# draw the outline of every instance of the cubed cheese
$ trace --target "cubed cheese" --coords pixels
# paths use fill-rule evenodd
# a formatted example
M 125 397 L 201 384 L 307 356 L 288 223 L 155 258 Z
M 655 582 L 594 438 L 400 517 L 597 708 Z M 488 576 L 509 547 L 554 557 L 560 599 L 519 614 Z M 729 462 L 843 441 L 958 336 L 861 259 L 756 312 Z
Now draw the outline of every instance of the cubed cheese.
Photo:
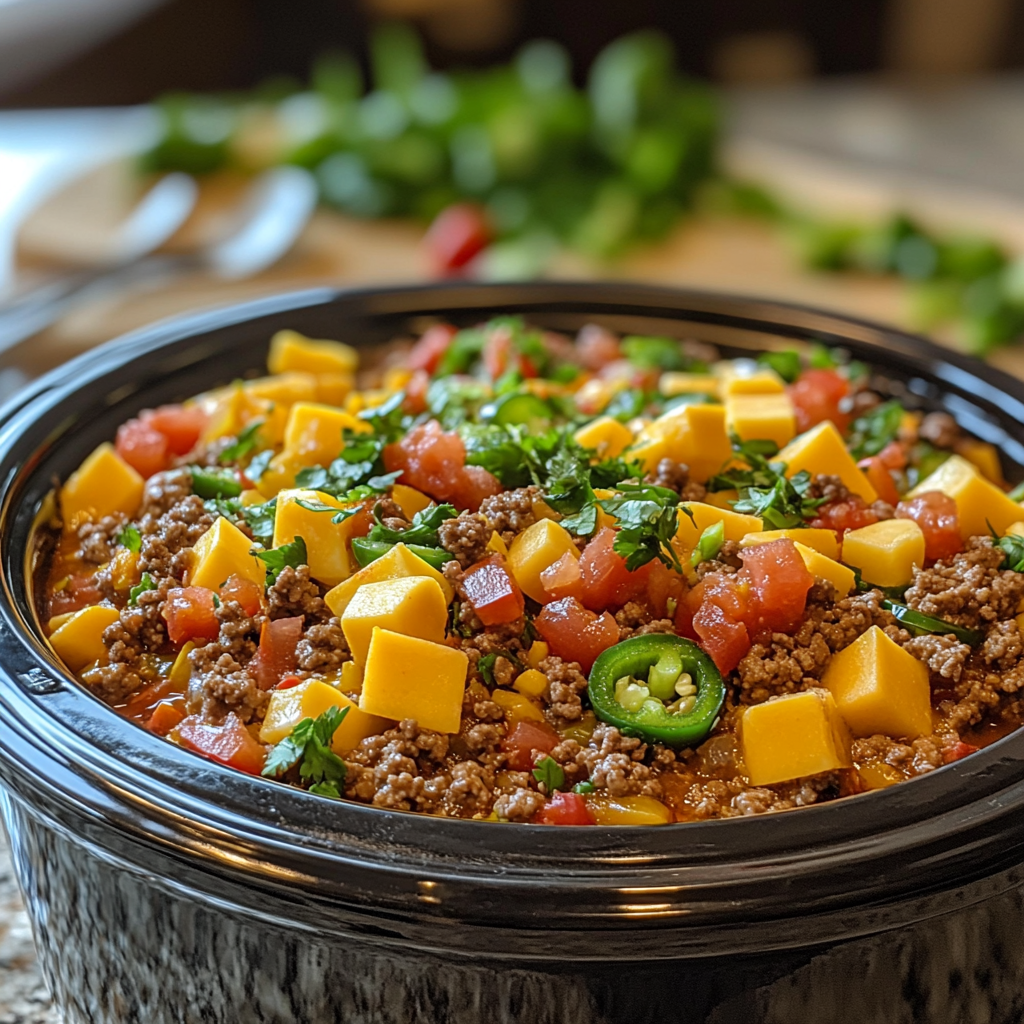
M 809 571 L 816 577 L 831 583 L 835 588 L 840 598 L 847 596 L 855 587 L 856 579 L 853 570 L 816 550 L 803 544 L 798 541 L 794 541 L 795 546 Z
M 614 458 L 621 454 L 633 441 L 633 434 L 626 425 L 613 417 L 605 416 L 594 420 L 577 430 L 574 435 L 576 442 L 585 448 L 595 450 L 600 458 Z
M 661 394 L 670 397 L 685 394 L 705 394 L 717 397 L 719 390 L 719 379 L 711 374 L 699 374 L 674 371 L 666 371 L 660 375 L 658 389 Z
M 342 430 L 368 431 L 369 425 L 343 410 L 327 405 L 315 403 L 301 402 L 292 406 L 284 436 L 284 448 L 286 452 L 297 456 L 308 465 L 329 465 L 340 453 L 343 447 Z
M 906 519 L 891 519 L 882 521 L 845 533 L 842 548 L 842 559 L 844 563 L 859 570 L 863 581 L 882 587 L 898 587 L 910 583 L 915 569 L 923 566 L 925 557 L 925 541 L 923 533 L 915 521 Z
M 780 394 L 785 391 L 784 381 L 773 371 L 765 367 L 755 368 L 731 362 L 720 364 L 720 394 L 726 399 L 735 395 L 749 395 Z
M 297 473 L 308 465 L 307 461 L 299 455 L 285 451 L 273 456 L 267 467 L 256 482 L 256 487 L 265 501 L 275 497 L 281 490 L 293 488 Z
M 550 519 L 541 519 L 516 536 L 509 549 L 508 564 L 521 590 L 530 597 L 541 603 L 547 598 L 540 580 L 541 572 L 567 553 L 578 559 L 580 553 L 568 531 Z
M 804 469 L 812 475 L 826 474 L 839 476 L 843 484 L 869 504 L 877 500 L 878 494 L 848 451 L 841 435 L 831 421 L 824 421 L 794 439 L 782 449 L 777 458 L 787 464 L 787 475 L 792 476 Z
M 259 736 L 260 741 L 266 744 L 276 744 L 285 739 L 301 721 L 307 718 L 316 719 L 331 707 L 348 710 L 333 736 L 331 746 L 336 753 L 344 753 L 357 746 L 362 739 L 382 733 L 392 725 L 391 720 L 366 713 L 344 693 L 320 680 L 312 679 L 293 687 L 282 690 L 274 690 L 271 694 Z
M 373 631 L 367 658 L 359 706 L 367 713 L 397 720 L 413 718 L 424 728 L 446 733 L 458 733 L 469 658 L 462 650 L 418 638 L 407 636 L 377 627 Z
M 48 638 L 54 650 L 64 663 L 74 672 L 80 671 L 92 662 L 106 660 L 107 650 L 102 639 L 104 630 L 119 619 L 119 610 L 109 605 L 94 605 L 77 611 Z
M 311 373 L 289 372 L 246 381 L 243 386 L 246 391 L 256 396 L 287 407 L 299 402 L 315 402 L 317 397 L 316 378 Z
M 111 444 L 105 442 L 96 448 L 67 480 L 60 492 L 60 504 L 65 530 L 74 531 L 86 521 L 97 521 L 118 512 L 132 518 L 138 509 L 143 495 L 144 481 L 141 475 L 118 455 Z
M 325 596 L 325 601 L 333 614 L 341 618 L 353 596 L 362 585 L 390 579 L 409 577 L 429 577 L 437 582 L 445 596 L 446 604 L 452 601 L 454 594 L 450 584 L 440 572 L 413 553 L 403 543 L 398 543 L 384 554 L 329 591 Z
M 840 713 L 855 736 L 864 737 L 879 734 L 909 740 L 932 733 L 931 692 L 927 667 L 892 640 L 877 626 L 873 626 L 852 643 L 834 655 L 823 677 L 823 684 L 833 696 Z
M 322 404 L 337 406 L 342 406 L 355 387 L 356 379 L 354 375 L 342 373 L 323 373 L 316 376 L 316 401 Z
M 672 812 L 664 803 L 652 797 L 640 795 L 630 796 L 590 795 L 586 799 L 588 809 L 598 825 L 634 826 L 643 825 L 657 825 L 670 823 L 674 820 Z
M 394 632 L 440 643 L 444 640 L 448 615 L 447 602 L 439 584 L 433 579 L 426 577 L 406 577 L 365 584 L 358 589 L 348 604 L 340 620 L 356 665 L 365 665 L 373 628 L 378 626 Z
M 726 425 L 726 411 L 723 405 L 702 403 L 677 407 L 665 413 L 646 428 L 645 434 L 652 438 L 661 438 L 664 442 L 662 453 L 654 462 L 654 469 L 659 459 L 666 456 L 689 467 L 691 479 L 703 482 L 719 471 L 732 455 L 732 448 Z M 650 457 L 644 460 L 647 468 Z
M 241 530 L 224 517 L 218 517 L 213 524 L 196 542 L 193 548 L 194 562 L 188 578 L 188 585 L 203 587 L 216 591 L 230 576 L 236 575 L 254 582 L 263 588 L 266 577 L 266 565 L 252 553 L 253 543 Z
M 277 498 L 272 546 L 277 547 L 290 543 L 297 537 L 301 537 L 305 543 L 310 574 L 315 580 L 329 587 L 335 586 L 350 576 L 356 566 L 350 554 L 348 545 L 353 521 L 351 517 L 336 524 L 332 522 L 334 512 L 314 511 L 302 505 L 326 505 L 335 510 L 340 510 L 344 507 L 342 503 L 327 493 L 306 489 L 291 489 L 280 491 Z
M 1001 487 L 1005 483 L 998 449 L 990 443 L 970 438 L 964 438 L 957 446 L 958 453 L 975 465 L 986 479 Z
M 746 708 L 742 716 L 740 728 L 741 746 L 749 780 L 755 786 L 770 785 L 850 766 L 850 735 L 830 692 L 820 688 L 783 696 Z
M 272 374 L 281 374 L 287 371 L 301 371 L 313 374 L 336 373 L 353 374 L 358 367 L 359 357 L 357 350 L 339 341 L 311 339 L 293 330 L 280 330 L 272 337 L 267 362 L 268 368 Z
M 983 477 L 972 463 L 958 455 L 953 455 L 910 492 L 910 498 L 928 491 L 941 491 L 956 501 L 961 534 L 963 538 L 989 535 L 989 524 L 998 533 L 1003 533 L 1007 527 L 1021 519 L 1021 506 L 998 487 Z
M 405 518 L 411 521 L 416 513 L 422 511 L 431 504 L 431 499 L 420 491 L 416 489 L 403 484 L 395 484 L 392 488 L 391 497 L 400 508 Z
M 1012 524 L 1004 530 L 1004 535 L 1009 535 L 1024 536 L 1024 520 L 1022 520 Z
M 792 440 L 796 432 L 796 423 L 794 405 L 788 394 L 783 393 L 737 393 L 728 397 L 725 404 L 728 429 L 745 441 L 756 440 L 771 440 L 780 448 Z
M 681 551 L 690 552 L 695 548 L 698 540 L 705 529 L 719 522 L 724 524 L 724 540 L 738 541 L 760 529 L 762 522 L 759 518 L 739 513 L 702 502 L 683 502 L 679 513 L 676 537 L 676 545 Z M 692 515 L 687 515 L 682 509 L 688 510 Z
M 655 472 L 660 461 L 667 456 L 668 448 L 668 443 L 665 437 L 652 435 L 645 432 L 638 436 L 637 441 L 625 452 L 625 457 L 640 462 L 646 472 Z
M 814 528 L 801 528 L 797 529 L 780 529 L 749 533 L 740 540 L 741 548 L 769 542 L 780 539 L 789 539 L 815 550 L 831 559 L 839 559 L 839 549 L 837 536 L 834 530 Z

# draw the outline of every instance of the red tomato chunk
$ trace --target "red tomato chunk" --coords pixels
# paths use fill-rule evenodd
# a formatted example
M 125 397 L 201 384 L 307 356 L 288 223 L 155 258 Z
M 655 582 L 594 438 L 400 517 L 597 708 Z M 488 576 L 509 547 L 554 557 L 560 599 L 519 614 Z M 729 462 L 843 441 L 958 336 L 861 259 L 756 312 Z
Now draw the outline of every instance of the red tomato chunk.
M 508 756 L 508 766 L 515 771 L 530 771 L 543 756 L 549 754 L 559 742 L 559 737 L 552 727 L 541 722 L 527 720 L 518 722 L 512 731 L 502 742 L 502 748 Z
M 591 610 L 598 611 L 613 607 L 619 607 L 643 594 L 646 590 L 648 577 L 651 570 L 650 563 L 633 572 L 627 571 L 625 558 L 613 550 L 616 531 L 608 527 L 603 527 L 586 546 L 578 562 L 582 587 L 582 603 Z
M 957 507 L 954 499 L 939 491 L 928 491 L 908 500 L 899 502 L 896 508 L 896 518 L 915 520 L 924 534 L 926 559 L 930 561 L 950 558 L 961 551 L 963 547 L 959 524 Z
M 429 374 L 434 373 L 457 332 L 457 328 L 447 324 L 437 324 L 428 329 L 415 344 L 406 358 L 406 366 L 411 370 L 421 370 Z
M 285 677 L 293 674 L 297 666 L 297 646 L 303 632 L 304 620 L 302 616 L 272 620 L 267 619 L 262 623 L 259 646 L 253 664 L 257 685 L 263 690 L 268 690 L 274 687 Z
M 858 495 L 851 494 L 843 500 L 819 507 L 816 517 L 808 524 L 814 528 L 824 528 L 834 530 L 841 540 L 845 532 L 873 524 L 879 521 L 878 515 L 868 507 Z
M 180 743 L 186 748 L 202 754 L 217 762 L 254 775 L 260 775 L 266 759 L 266 750 L 251 734 L 233 713 L 228 715 L 223 724 L 218 726 L 203 724 L 198 716 L 191 716 L 183 720 L 176 730 Z
M 891 505 L 895 505 L 899 500 L 899 494 L 895 483 L 888 467 L 879 455 L 861 460 L 858 465 L 864 472 L 869 481 L 878 493 L 879 498 Z
M 144 410 L 139 417 L 149 426 L 164 435 L 170 452 L 175 455 L 185 455 L 194 448 L 207 422 L 207 416 L 199 406 L 166 405 L 153 410 Z
M 807 369 L 788 389 L 795 410 L 798 432 L 803 432 L 826 420 L 831 420 L 840 431 L 845 432 L 850 424 L 850 415 L 840 410 L 840 404 L 849 393 L 849 382 L 833 369 Z
M 523 614 L 525 605 L 522 593 L 509 572 L 501 555 L 472 567 L 463 578 L 463 588 L 480 621 L 487 626 L 512 622 Z
M 619 629 L 612 615 L 608 612 L 598 615 L 583 607 L 575 598 L 566 598 L 546 605 L 533 623 L 555 655 L 566 661 L 577 661 L 584 672 L 589 672 L 595 660 L 603 651 L 617 643 L 619 639 Z
M 236 601 L 242 608 L 246 615 L 253 616 L 260 611 L 262 604 L 262 590 L 258 584 L 249 579 L 233 574 L 227 580 L 218 590 L 222 601 Z
M 219 633 L 219 623 L 215 611 L 213 591 L 202 587 L 183 587 L 170 590 L 162 611 L 166 623 L 168 635 L 172 643 L 177 644 L 196 639 L 216 640 Z
M 441 272 L 455 272 L 464 267 L 489 244 L 492 234 L 485 212 L 482 207 L 472 203 L 456 203 L 442 210 L 431 224 L 425 237 L 426 248 L 436 269 Z
M 533 820 L 536 824 L 569 826 L 576 825 L 594 825 L 596 822 L 585 801 L 581 795 L 574 793 L 555 792 L 537 814 Z
M 115 446 L 119 455 L 142 476 L 147 478 L 167 468 L 169 464 L 169 455 L 167 439 L 164 435 L 141 419 L 131 419 L 118 428 Z

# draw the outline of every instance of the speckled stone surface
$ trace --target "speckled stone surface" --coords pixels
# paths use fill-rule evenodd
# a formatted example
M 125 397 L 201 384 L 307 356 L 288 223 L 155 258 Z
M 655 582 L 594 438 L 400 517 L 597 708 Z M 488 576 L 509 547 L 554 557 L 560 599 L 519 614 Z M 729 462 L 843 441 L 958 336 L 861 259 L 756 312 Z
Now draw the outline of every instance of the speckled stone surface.
M 0 1024 L 61 1024 L 61 1015 L 52 1007 L 50 998 L 38 968 L 30 927 L 11 864 L 6 836 L 0 828 Z

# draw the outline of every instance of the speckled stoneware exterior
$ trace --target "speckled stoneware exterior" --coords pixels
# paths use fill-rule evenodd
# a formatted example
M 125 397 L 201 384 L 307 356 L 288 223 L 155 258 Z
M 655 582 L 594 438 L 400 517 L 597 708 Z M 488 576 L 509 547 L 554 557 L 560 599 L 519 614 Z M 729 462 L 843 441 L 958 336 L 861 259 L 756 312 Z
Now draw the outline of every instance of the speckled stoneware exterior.
M 229 771 L 174 747 L 115 716 L 63 673 L 40 638 L 31 603 L 26 558 L 34 517 L 49 488 L 138 408 L 180 399 L 260 366 L 270 334 L 283 326 L 371 345 L 436 314 L 469 324 L 497 311 L 520 311 L 544 325 L 571 330 L 594 319 L 617 329 L 702 338 L 733 353 L 811 337 L 842 345 L 887 374 L 887 388 L 907 401 L 951 409 L 975 434 L 1000 445 L 1013 478 L 1024 464 L 1024 385 L 911 337 L 847 319 L 770 303 L 625 285 L 542 284 L 294 294 L 157 326 L 75 361 L 0 411 L 0 572 L 0 805 L 47 980 L 69 1024 L 505 1024 L 848 1024 L 1015 1024 L 1024 1018 L 1024 738 L 1015 735 L 907 785 L 782 815 L 644 829 L 558 829 L 436 819 L 331 801 Z

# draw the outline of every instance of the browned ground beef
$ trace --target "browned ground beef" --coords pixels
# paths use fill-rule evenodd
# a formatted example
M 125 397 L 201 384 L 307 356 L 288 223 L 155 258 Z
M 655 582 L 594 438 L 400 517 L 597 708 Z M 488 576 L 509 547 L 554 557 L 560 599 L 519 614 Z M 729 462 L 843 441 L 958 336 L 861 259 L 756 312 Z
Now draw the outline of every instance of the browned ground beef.
M 442 524 L 438 532 L 441 545 L 444 549 L 453 554 L 462 568 L 467 568 L 486 557 L 488 544 L 494 531 L 486 518 L 479 513 L 461 512 L 458 517 L 447 520 Z
M 76 557 L 98 565 L 109 561 L 113 556 L 117 538 L 127 518 L 120 514 L 105 517 L 96 523 L 86 522 L 78 528 L 79 549 L 76 553 Z
M 330 615 L 322 598 L 319 586 L 311 579 L 308 565 L 295 568 L 287 565 L 280 573 L 274 584 L 268 591 L 268 615 L 273 620 L 292 617 L 303 616 L 308 624 L 319 621 Z
M 519 533 L 531 526 L 537 520 L 532 504 L 541 498 L 540 490 L 536 485 L 507 491 L 491 497 L 485 498 L 480 505 L 480 513 L 507 544 Z

